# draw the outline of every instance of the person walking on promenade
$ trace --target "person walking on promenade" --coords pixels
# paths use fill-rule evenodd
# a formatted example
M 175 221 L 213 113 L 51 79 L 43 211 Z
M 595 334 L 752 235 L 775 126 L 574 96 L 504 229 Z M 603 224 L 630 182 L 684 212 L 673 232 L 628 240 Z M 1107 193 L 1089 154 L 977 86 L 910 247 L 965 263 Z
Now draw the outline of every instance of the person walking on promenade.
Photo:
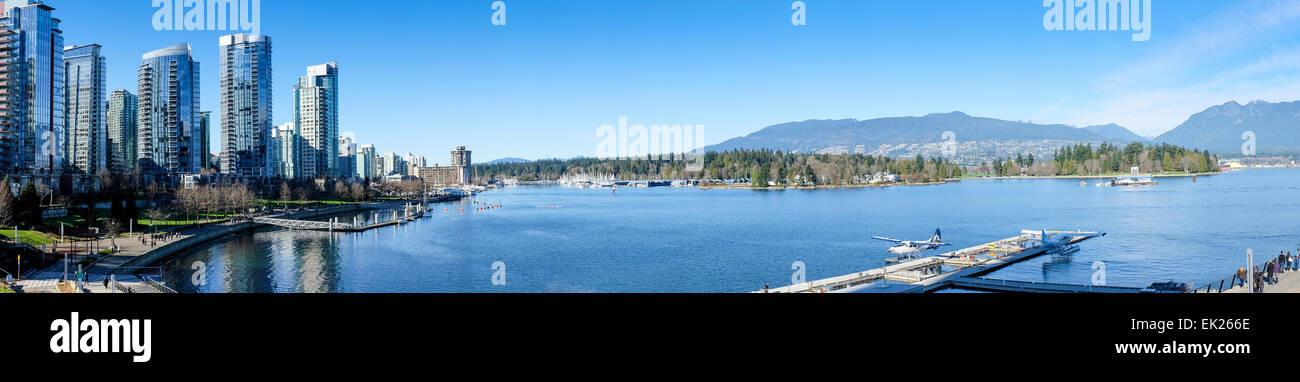
M 1259 271 L 1258 267 L 1253 267 L 1253 293 L 1259 293 L 1262 289 L 1263 282 L 1262 272 Z
M 1275 282 L 1274 275 L 1274 267 L 1272 266 L 1273 260 L 1271 260 L 1265 264 L 1265 274 L 1266 280 L 1269 284 L 1273 284 Z
M 1235 275 L 1235 281 L 1233 282 L 1233 286 L 1240 285 L 1243 287 L 1246 285 L 1246 280 L 1247 276 L 1246 271 L 1243 266 L 1238 269 Z

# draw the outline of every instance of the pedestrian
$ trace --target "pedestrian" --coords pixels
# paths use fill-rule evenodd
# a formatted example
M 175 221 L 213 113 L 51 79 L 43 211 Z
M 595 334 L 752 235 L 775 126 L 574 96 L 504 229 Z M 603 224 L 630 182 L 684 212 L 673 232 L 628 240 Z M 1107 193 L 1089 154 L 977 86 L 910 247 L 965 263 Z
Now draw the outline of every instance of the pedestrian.
M 1273 274 L 1274 269 L 1272 266 L 1272 260 L 1271 260 L 1264 265 L 1265 269 L 1264 270 L 1266 274 L 1265 277 L 1266 281 L 1270 284 L 1274 283 L 1274 272 Z
M 107 275 L 106 275 L 103 280 L 104 287 L 107 289 L 109 286 L 109 279 Z
M 1244 287 L 1246 283 L 1247 277 L 1246 271 L 1242 265 L 1236 273 L 1233 284 L 1234 287 L 1239 284 Z

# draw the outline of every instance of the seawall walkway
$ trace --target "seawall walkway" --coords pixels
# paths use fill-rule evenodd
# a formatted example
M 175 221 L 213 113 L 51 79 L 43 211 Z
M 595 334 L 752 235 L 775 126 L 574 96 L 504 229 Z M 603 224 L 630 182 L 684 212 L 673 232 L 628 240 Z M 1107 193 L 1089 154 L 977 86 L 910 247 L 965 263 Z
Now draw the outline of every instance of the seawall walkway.
M 85 268 L 87 279 L 83 293 L 112 293 L 112 289 L 103 287 L 103 280 L 111 275 L 124 286 L 136 291 L 151 292 L 157 291 L 134 274 L 139 271 L 149 269 L 151 265 L 180 252 L 224 236 L 254 229 L 263 226 L 246 219 L 239 221 L 205 224 L 200 228 L 187 229 L 155 244 L 143 244 L 138 237 L 151 235 L 144 231 L 134 236 L 100 240 L 105 249 L 115 241 L 120 251 L 101 259 Z M 64 264 L 57 263 L 35 272 L 30 273 L 27 278 L 16 282 L 15 286 L 25 293 L 59 293 L 58 285 L 64 275 Z M 322 208 L 279 215 L 279 217 L 290 219 L 307 219 L 335 214 L 379 208 L 385 204 L 360 204 Z M 68 267 L 69 278 L 76 270 L 75 264 Z

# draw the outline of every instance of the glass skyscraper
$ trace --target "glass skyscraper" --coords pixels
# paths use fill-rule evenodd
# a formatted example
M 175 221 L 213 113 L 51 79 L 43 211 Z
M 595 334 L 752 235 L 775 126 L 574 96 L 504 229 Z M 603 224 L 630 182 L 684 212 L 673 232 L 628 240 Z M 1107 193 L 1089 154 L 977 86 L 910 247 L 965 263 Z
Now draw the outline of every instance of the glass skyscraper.
M 377 165 L 376 161 L 378 157 L 376 151 L 375 146 L 370 144 L 360 146 L 356 159 L 356 174 L 363 180 L 373 178 L 377 176 Z
M 201 114 L 201 118 L 199 131 L 200 149 L 200 170 L 206 170 L 212 168 L 210 137 L 211 111 L 204 111 L 199 114 Z
M 70 170 L 88 175 L 96 175 L 100 169 L 107 168 L 106 158 L 105 103 L 105 61 L 100 52 L 102 46 L 95 44 L 65 48 L 64 53 L 65 59 L 64 64 L 66 76 L 64 106 L 67 119 L 67 136 L 65 142 L 66 159 Z
M 224 35 L 220 39 L 221 145 L 221 173 L 242 177 L 258 179 L 272 176 L 274 172 L 267 153 L 272 127 L 272 48 L 270 36 L 242 34 Z
M 139 72 L 138 111 L 138 152 L 139 166 L 142 173 L 153 175 L 185 175 L 198 173 L 202 162 L 200 148 L 201 141 L 197 135 L 201 124 L 199 83 L 200 77 L 200 64 L 192 59 L 190 46 L 184 43 L 145 54 Z
M 351 178 L 356 176 L 355 167 L 357 155 L 357 144 L 353 142 L 352 138 L 348 137 L 339 137 L 338 142 L 339 146 L 338 150 L 339 154 L 337 159 L 338 161 L 339 177 Z
M 302 140 L 295 128 L 293 123 L 287 123 L 275 128 L 272 133 L 271 143 L 268 150 L 273 166 L 273 177 L 285 179 L 296 179 L 300 176 L 299 171 L 302 146 Z
M 0 103 L 0 146 L 0 172 L 50 178 L 64 171 L 65 148 L 64 87 L 63 38 L 59 25 L 60 21 L 52 16 L 54 9 L 35 0 L 8 0 L 0 3 Z
M 337 82 L 338 72 L 338 64 L 332 62 L 320 65 L 308 67 L 306 76 L 300 78 L 295 90 L 295 124 L 304 142 L 301 164 L 301 177 L 309 178 L 341 176 L 341 172 L 338 167 L 338 112 L 337 108 L 338 92 Z
M 135 95 L 124 89 L 119 89 L 112 92 L 109 98 L 107 110 L 107 137 L 106 142 L 108 167 L 112 172 L 123 174 L 137 167 L 137 132 L 138 120 L 137 99 Z

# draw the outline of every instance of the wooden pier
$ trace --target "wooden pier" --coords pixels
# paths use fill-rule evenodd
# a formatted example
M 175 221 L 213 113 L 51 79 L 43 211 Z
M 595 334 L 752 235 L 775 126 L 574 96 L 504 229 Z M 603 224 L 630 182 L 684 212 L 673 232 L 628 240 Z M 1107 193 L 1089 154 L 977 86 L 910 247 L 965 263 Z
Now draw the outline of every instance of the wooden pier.
M 758 293 L 923 293 L 951 287 L 1010 292 L 1109 293 L 1137 293 L 1141 288 L 1101 287 L 1082 285 L 1005 281 L 980 277 L 1007 266 L 1051 252 L 1041 244 L 1041 234 L 1025 231 L 1021 235 L 997 241 L 934 256 L 921 258 L 870 270 L 782 287 L 756 291 Z M 1072 237 L 1065 247 L 1049 248 L 1053 251 L 1062 250 L 1092 237 L 1088 236 Z M 1095 234 L 1090 232 L 1072 231 L 1047 231 L 1053 234 Z

